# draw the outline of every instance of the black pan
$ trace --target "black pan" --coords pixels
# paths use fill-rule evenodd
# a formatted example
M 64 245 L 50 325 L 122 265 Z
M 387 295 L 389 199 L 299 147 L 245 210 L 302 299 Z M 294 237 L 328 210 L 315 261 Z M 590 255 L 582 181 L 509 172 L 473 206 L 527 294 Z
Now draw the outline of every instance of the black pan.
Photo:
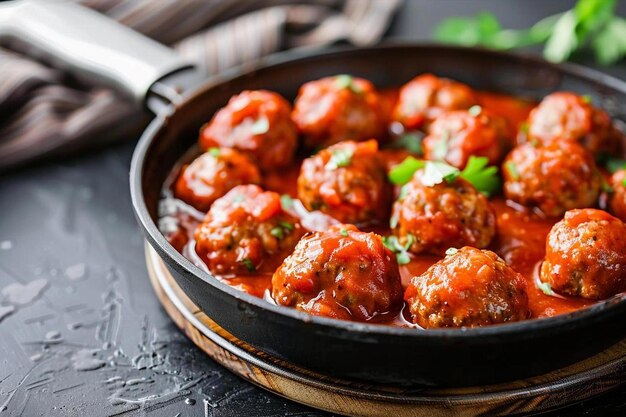
M 201 77 L 193 70 L 179 70 L 164 74 L 145 92 L 147 106 L 157 114 L 140 139 L 132 161 L 130 181 L 134 210 L 147 240 L 165 262 L 176 280 L 190 298 L 221 326 L 237 337 L 272 355 L 313 370 L 339 377 L 378 383 L 455 386 L 493 383 L 535 375 L 571 364 L 598 352 L 626 336 L 626 296 L 621 295 L 576 312 L 555 317 L 479 328 L 430 330 L 426 331 L 344 321 L 312 316 L 296 310 L 274 305 L 230 287 L 195 266 L 172 247 L 157 229 L 157 212 L 163 182 L 178 159 L 196 142 L 199 128 L 233 95 L 245 89 L 270 89 L 293 100 L 301 83 L 325 76 L 346 73 L 366 78 L 379 87 L 398 86 L 420 73 L 429 72 L 459 80 L 478 89 L 503 92 L 536 99 L 556 90 L 569 90 L 589 95 L 617 118 L 625 119 L 621 112 L 626 106 L 626 83 L 595 71 L 575 65 L 555 65 L 538 58 L 485 50 L 421 44 L 401 44 L 362 49 L 339 49 L 314 53 L 291 52 L 271 57 L 250 68 L 233 70 L 190 89 Z

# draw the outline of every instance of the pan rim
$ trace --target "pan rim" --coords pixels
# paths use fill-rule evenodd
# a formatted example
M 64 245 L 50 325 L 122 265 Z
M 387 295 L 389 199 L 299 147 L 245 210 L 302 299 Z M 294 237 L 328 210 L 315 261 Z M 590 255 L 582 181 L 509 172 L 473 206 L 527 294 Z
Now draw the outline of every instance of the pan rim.
M 626 95 L 626 82 L 595 69 L 572 63 L 554 64 L 534 54 L 525 53 L 496 51 L 478 47 L 449 46 L 431 42 L 396 41 L 365 48 L 341 46 L 319 50 L 291 50 L 271 55 L 252 65 L 234 68 L 209 79 L 183 96 L 183 100 L 167 111 L 157 115 L 142 134 L 134 150 L 130 170 L 130 187 L 133 210 L 149 242 L 161 257 L 170 258 L 174 264 L 169 266 L 177 268 L 185 274 L 201 280 L 236 300 L 253 306 L 269 313 L 310 325 L 315 325 L 338 331 L 363 335 L 388 336 L 429 340 L 443 338 L 450 340 L 467 341 L 509 335 L 516 335 L 522 338 L 531 336 L 537 332 L 547 332 L 585 320 L 592 321 L 600 318 L 602 314 L 626 312 L 626 293 L 619 294 L 608 299 L 599 301 L 591 306 L 569 313 L 546 318 L 538 318 L 516 322 L 469 328 L 448 328 L 420 330 L 378 324 L 355 322 L 312 315 L 289 307 L 276 305 L 227 285 L 196 266 L 181 254 L 166 240 L 149 214 L 143 191 L 143 170 L 148 153 L 160 131 L 167 123 L 171 115 L 186 103 L 210 89 L 237 78 L 249 76 L 259 70 L 305 62 L 309 60 L 346 54 L 366 54 L 389 49 L 446 49 L 450 51 L 467 52 L 508 59 L 554 70 L 610 89 Z

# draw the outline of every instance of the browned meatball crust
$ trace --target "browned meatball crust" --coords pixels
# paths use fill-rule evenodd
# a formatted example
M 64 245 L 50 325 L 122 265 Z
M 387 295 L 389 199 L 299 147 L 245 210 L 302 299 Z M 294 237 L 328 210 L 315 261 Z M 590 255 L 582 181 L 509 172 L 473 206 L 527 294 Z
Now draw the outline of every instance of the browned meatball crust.
M 464 247 L 458 250 L 450 250 L 450 254 L 432 266 L 423 274 L 412 279 L 406 290 L 405 295 L 413 321 L 424 328 L 455 327 L 474 327 L 523 320 L 530 317 L 526 287 L 526 282 L 523 276 L 515 271 L 493 252 L 470 247 Z
M 332 146 L 303 161 L 297 183 L 298 187 L 298 197 L 308 210 L 319 210 L 328 214 L 343 223 L 366 224 L 383 222 L 388 216 L 392 190 L 388 181 L 384 164 L 378 155 L 378 146 L 375 140 L 363 142 L 342 142 Z
M 296 128 L 290 117 L 291 111 L 291 104 L 278 94 L 270 91 L 262 90 L 244 91 L 230 99 L 227 105 L 216 113 L 211 121 L 202 128 L 199 140 L 200 147 L 205 150 L 215 147 L 227 147 L 234 148 L 248 155 L 262 170 L 269 171 L 288 166 L 293 162 L 296 149 L 298 144 Z
M 513 132 L 505 119 L 477 106 L 468 111 L 456 111 L 444 113 L 435 119 L 430 127 L 428 136 L 423 140 L 424 155 L 426 159 L 435 160 L 442 160 L 460 169 L 464 169 L 471 155 L 488 157 L 490 165 L 495 165 L 500 163 L 513 144 Z
M 395 255 L 383 245 L 382 239 L 378 234 L 361 232 L 354 225 L 337 225 L 324 232 L 311 233 L 301 239 L 294 251 L 275 272 L 272 279 L 272 297 L 280 305 L 292 306 L 312 314 L 336 318 L 366 321 L 379 316 L 397 313 L 402 305 L 402 286 Z
M 359 141 L 374 138 L 381 139 L 385 132 L 385 117 L 379 94 L 368 80 L 347 75 L 332 76 L 303 84 L 295 101 L 292 117 L 307 146 L 311 147 L 328 146 L 339 142 L 348 140 Z
M 274 260 L 282 261 L 293 249 L 299 239 L 305 232 L 297 219 L 282 211 L 280 196 L 276 192 L 264 191 L 256 185 L 242 185 L 234 188 L 224 196 L 214 202 L 204 220 L 195 231 L 195 251 L 213 273 L 222 275 L 235 274 L 247 274 L 264 270 L 273 270 L 277 265 L 266 265 L 265 261 L 271 256 Z
M 424 184 L 423 170 L 418 170 L 411 181 L 404 186 L 399 199 L 394 203 L 391 218 L 392 231 L 402 246 L 411 243 L 409 251 L 416 254 L 427 253 L 442 255 L 448 248 L 469 245 L 481 248 L 488 246 L 495 234 L 496 226 L 496 216 L 486 197 L 478 191 L 466 180 L 459 178 L 450 183 L 445 181 L 433 186 Z
M 602 153 L 614 154 L 622 150 L 622 134 L 614 128 L 610 116 L 604 111 L 593 106 L 588 96 L 581 96 L 571 92 L 555 92 L 545 97 L 541 102 L 531 113 L 528 120 L 528 135 L 530 140 L 545 144 L 563 140 L 576 141 L 595 154 Z
M 519 145 L 507 157 L 502 168 L 504 179 L 504 193 L 507 198 L 525 206 L 536 207 L 548 217 L 558 217 L 569 209 L 589 207 L 596 204 L 601 187 L 602 179 L 591 154 L 578 143 L 567 141 L 560 141 L 544 146 L 536 147 L 530 144 Z
M 447 111 L 467 109 L 479 103 L 477 97 L 472 89 L 466 85 L 449 79 L 436 77 L 432 74 L 423 74 L 406 83 L 400 90 L 398 101 L 393 113 L 393 119 L 408 129 L 418 129 L 429 123 L 442 113 Z
M 601 210 L 591 209 L 569 210 L 562 220 L 554 225 L 549 234 L 546 243 L 546 257 L 541 267 L 540 276 L 541 281 L 549 284 L 554 291 L 590 299 L 602 299 L 626 291 L 626 225 L 620 220 Z
M 258 184 L 261 180 L 259 171 L 255 164 L 245 155 L 233 149 L 227 148 L 212 148 L 207 152 L 201 155 L 188 165 L 183 167 L 174 187 L 175 196 L 201 211 L 206 212 L 216 199 L 223 196 L 231 189 L 238 185 L 251 184 Z

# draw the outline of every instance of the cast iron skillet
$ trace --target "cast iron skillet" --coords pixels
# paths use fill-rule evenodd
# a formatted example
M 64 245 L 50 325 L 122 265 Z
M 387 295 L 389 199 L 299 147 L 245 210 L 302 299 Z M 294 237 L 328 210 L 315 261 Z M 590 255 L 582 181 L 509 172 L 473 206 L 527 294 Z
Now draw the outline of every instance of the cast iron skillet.
M 487 327 L 466 329 L 417 330 L 344 321 L 312 316 L 293 309 L 277 306 L 232 288 L 195 266 L 172 247 L 157 229 L 157 214 L 162 184 L 177 160 L 196 142 L 199 128 L 233 95 L 247 89 L 270 89 L 293 100 L 299 86 L 307 81 L 334 74 L 347 73 L 366 78 L 379 87 L 397 86 L 425 71 L 456 79 L 479 89 L 498 91 L 531 98 L 539 98 L 555 90 L 569 90 L 591 95 L 595 103 L 601 103 L 614 117 L 624 118 L 615 111 L 626 107 L 626 83 L 595 71 L 572 65 L 553 65 L 541 59 L 484 50 L 420 44 L 397 44 L 364 49 L 342 49 L 313 53 L 286 53 L 266 59 L 253 68 L 232 70 L 185 93 L 183 88 L 202 78 L 185 64 L 167 56 L 178 64 L 153 79 L 151 85 L 134 96 L 146 97 L 145 104 L 158 114 L 141 137 L 134 154 L 130 174 L 132 201 L 140 225 L 148 242 L 165 262 L 173 276 L 188 296 L 221 326 L 237 337 L 270 354 L 307 368 L 334 376 L 378 383 L 455 386 L 493 383 L 535 375 L 573 363 L 600 351 L 626 336 L 626 296 L 617 296 L 580 311 L 555 317 Z M 125 42 L 130 33 L 118 34 L 119 27 L 107 23 L 109 41 L 112 31 Z M 120 85 L 120 79 L 95 71 L 101 77 Z M 139 90 L 122 79 L 121 83 L 130 93 Z M 88 14 L 102 26 L 101 18 Z M 72 62 L 74 69 L 82 65 Z

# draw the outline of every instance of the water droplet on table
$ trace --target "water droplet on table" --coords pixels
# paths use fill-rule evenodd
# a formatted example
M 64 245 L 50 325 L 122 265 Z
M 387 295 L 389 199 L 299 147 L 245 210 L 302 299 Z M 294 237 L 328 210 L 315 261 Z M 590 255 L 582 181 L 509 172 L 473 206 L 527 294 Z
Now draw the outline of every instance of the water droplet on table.
M 0 250 L 10 250 L 13 248 L 13 244 L 12 242 L 8 240 L 3 240 L 5 241 L 0 241 Z
M 41 295 L 48 285 L 48 280 L 41 278 L 32 281 L 26 284 L 18 283 L 14 283 L 7 286 L 1 292 L 9 303 L 16 305 L 23 305 L 31 303 Z
M 77 280 L 81 279 L 85 277 L 87 273 L 87 267 L 88 266 L 83 263 L 77 263 L 79 264 L 72 265 L 66 268 L 65 271 L 65 275 L 71 280 Z

